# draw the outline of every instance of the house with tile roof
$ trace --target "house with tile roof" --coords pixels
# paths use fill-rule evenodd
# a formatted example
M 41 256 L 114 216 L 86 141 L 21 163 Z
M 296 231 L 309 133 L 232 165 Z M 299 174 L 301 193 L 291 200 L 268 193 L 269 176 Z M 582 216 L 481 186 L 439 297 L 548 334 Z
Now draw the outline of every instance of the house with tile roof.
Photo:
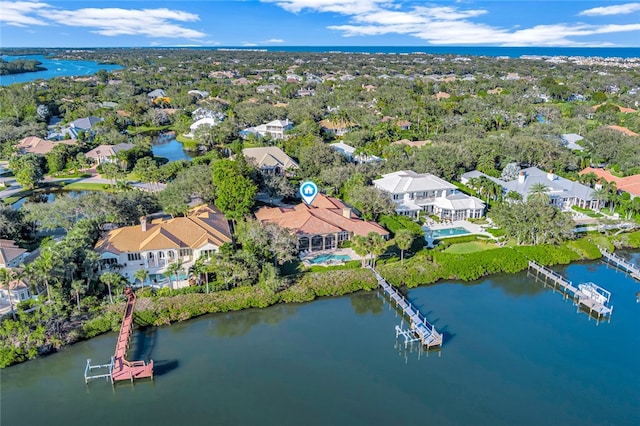
M 385 238 L 389 238 L 389 232 L 374 222 L 368 222 L 361 219 L 346 205 L 338 199 L 319 194 L 310 207 L 303 203 L 299 204 L 294 207 L 263 207 L 255 213 L 256 218 L 263 223 L 274 223 L 293 232 L 298 239 L 299 250 L 310 251 L 329 250 L 336 249 L 339 243 L 351 239 L 353 235 L 365 236 L 371 232 L 377 233 Z
M 356 125 L 348 120 L 340 119 L 336 121 L 329 119 L 324 119 L 318 122 L 320 129 L 336 137 L 340 137 L 343 136 L 351 130 Z
M 20 140 L 16 147 L 20 153 L 24 154 L 29 153 L 40 155 L 45 155 L 52 151 L 54 147 L 61 144 L 64 145 L 76 145 L 77 141 L 72 139 L 59 141 L 41 139 L 41 138 L 34 136 L 30 136 Z
M 283 174 L 287 172 L 292 172 L 299 168 L 298 164 L 281 149 L 273 146 L 263 147 L 246 148 L 241 151 L 248 162 L 253 164 L 259 169 L 266 172 L 279 174 Z
M 594 173 L 599 179 L 603 179 L 608 182 L 615 182 L 618 191 L 626 192 L 630 194 L 631 198 L 640 197 L 640 174 L 624 177 L 617 177 L 606 170 L 601 168 L 596 168 L 588 167 L 579 172 L 580 176 L 590 173 Z
M 391 198 L 396 204 L 396 213 L 414 218 L 422 211 L 429 215 L 437 215 L 440 219 L 453 220 L 463 220 L 483 217 L 486 204 L 479 199 L 459 192 L 456 186 L 438 177 L 428 173 L 422 174 L 409 170 L 404 170 L 383 175 L 382 178 L 372 181 L 375 187 L 389 194 Z
M 0 268 L 14 268 L 19 266 L 27 255 L 28 255 L 27 250 L 21 248 L 17 246 L 14 240 L 0 239 Z
M 231 242 L 232 238 L 229 224 L 224 215 L 207 204 L 190 209 L 188 216 L 169 219 L 159 219 L 148 222 L 146 218 L 141 218 L 141 225 L 129 226 L 115 229 L 108 232 L 97 242 L 95 249 L 100 255 L 103 264 L 118 264 L 121 273 L 133 283 L 135 272 L 140 269 L 148 270 L 150 279 L 159 282 L 164 280 L 168 265 L 172 263 L 182 262 L 183 269 L 187 271 L 197 259 L 203 256 L 209 256 L 217 251 L 222 244 Z
M 605 204 L 601 201 L 596 199 L 593 189 L 580 183 L 561 177 L 550 171 L 539 170 L 536 166 L 520 170 L 517 180 L 505 181 L 492 177 L 478 171 L 474 171 L 466 173 L 461 176 L 461 182 L 466 185 L 471 178 L 477 178 L 483 176 L 491 180 L 501 186 L 504 195 L 512 191 L 519 193 L 525 201 L 533 186 L 537 184 L 544 184 L 547 188 L 547 193 L 550 199 L 550 204 L 562 210 L 569 210 L 573 205 L 583 208 L 598 209 Z
M 635 132 L 625 127 L 617 125 L 610 125 L 605 127 L 615 131 L 623 134 L 627 136 L 638 136 L 638 133 Z
M 115 162 L 117 153 L 123 151 L 130 150 L 136 146 L 132 143 L 122 143 L 115 145 L 101 145 L 97 147 L 86 153 L 85 152 L 85 157 L 90 159 L 97 164 L 101 164 L 107 162 Z
M 11 311 L 11 303 L 14 307 L 20 302 L 30 299 L 31 295 L 29 283 L 25 278 L 18 278 L 0 285 L 0 316 Z

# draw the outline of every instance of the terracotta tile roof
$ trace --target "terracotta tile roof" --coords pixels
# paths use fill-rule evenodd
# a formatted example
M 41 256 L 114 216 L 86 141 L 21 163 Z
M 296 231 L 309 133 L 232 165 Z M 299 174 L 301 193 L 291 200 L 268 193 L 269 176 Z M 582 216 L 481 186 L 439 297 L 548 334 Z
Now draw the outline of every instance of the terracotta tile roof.
M 608 128 L 622 133 L 628 136 L 638 136 L 638 133 L 636 133 L 625 127 L 620 126 L 616 125 L 609 125 Z
M 610 104 L 618 108 L 619 112 L 624 113 L 633 113 L 637 112 L 636 110 L 628 107 L 620 106 L 622 105 Z M 600 103 L 602 104 L 595 105 L 591 107 L 591 111 L 595 112 L 601 107 L 608 104 L 609 103 Z
M 275 223 L 284 228 L 290 229 L 298 235 L 319 235 L 346 231 L 352 234 L 366 236 L 370 231 L 385 236 L 389 234 L 385 229 L 373 222 L 364 221 L 359 218 L 340 200 L 319 194 L 314 201 L 312 208 L 302 203 L 292 208 L 264 207 L 258 210 L 255 214 L 256 218 L 262 222 L 269 223 Z
M 219 246 L 227 242 L 231 242 L 231 234 L 228 222 L 224 216 L 209 206 L 201 206 L 191 209 L 188 216 L 157 220 L 147 224 L 145 232 L 142 225 L 130 226 L 116 229 L 109 232 L 96 244 L 96 249 L 100 252 L 122 253 L 152 250 L 188 248 L 197 249 L 209 243 Z
M 16 146 L 21 152 L 26 153 L 31 153 L 39 155 L 45 155 L 49 153 L 54 147 L 60 144 L 69 145 L 75 145 L 77 141 L 73 140 L 53 141 L 47 140 L 34 136 L 30 136 L 21 140 Z
M 626 192 L 634 196 L 640 196 L 640 174 L 624 177 L 619 177 L 615 176 L 605 169 L 588 167 L 582 170 L 579 174 L 582 175 L 590 173 L 593 173 L 600 178 L 604 179 L 608 182 L 615 182 L 618 190 Z

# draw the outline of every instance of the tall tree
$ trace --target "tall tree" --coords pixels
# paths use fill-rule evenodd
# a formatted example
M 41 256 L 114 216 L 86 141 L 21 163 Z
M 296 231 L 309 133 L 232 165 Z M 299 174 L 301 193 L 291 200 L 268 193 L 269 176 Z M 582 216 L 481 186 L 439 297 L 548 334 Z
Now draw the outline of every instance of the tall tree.
M 229 219 L 236 222 L 244 216 L 248 214 L 255 201 L 254 199 L 258 188 L 254 183 L 244 172 L 240 163 L 229 160 L 220 160 L 214 163 L 213 170 L 213 183 L 217 189 L 218 197 L 215 203 Z
M 414 239 L 414 235 L 410 230 L 406 229 L 399 229 L 396 233 L 394 239 L 395 244 L 401 252 L 401 264 L 403 264 L 405 250 L 408 250 L 412 246 Z

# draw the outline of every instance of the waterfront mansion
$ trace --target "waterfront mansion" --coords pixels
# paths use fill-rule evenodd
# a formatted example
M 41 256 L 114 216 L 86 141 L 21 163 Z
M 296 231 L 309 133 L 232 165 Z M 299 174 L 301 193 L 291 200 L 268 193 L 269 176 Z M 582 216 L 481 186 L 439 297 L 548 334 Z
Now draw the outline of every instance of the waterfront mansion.
M 96 250 L 100 255 L 104 268 L 111 264 L 117 264 L 121 274 L 131 282 L 135 282 L 134 273 L 140 269 L 148 270 L 150 282 L 160 282 L 166 279 L 165 274 L 170 263 L 182 262 L 183 272 L 179 275 L 184 277 L 191 266 L 200 256 L 208 256 L 217 251 L 223 243 L 230 243 L 232 239 L 229 224 L 225 216 L 210 206 L 204 205 L 191 209 L 187 216 L 149 221 L 143 217 L 140 224 L 114 229 L 105 234 L 97 243 Z
M 376 188 L 389 194 L 391 198 L 396 204 L 396 213 L 416 219 L 421 211 L 429 215 L 434 215 L 446 220 L 463 220 L 482 217 L 486 206 L 480 199 L 459 192 L 456 186 L 440 178 L 428 173 L 420 174 L 410 170 L 404 170 L 383 175 L 382 178 L 372 181 Z
M 562 210 L 569 210 L 574 205 L 582 208 L 597 209 L 603 206 L 604 202 L 597 199 L 592 188 L 577 182 L 561 177 L 550 171 L 544 171 L 536 167 L 530 167 L 519 171 L 517 179 L 506 181 L 486 175 L 478 171 L 467 172 L 461 176 L 461 182 L 467 185 L 472 178 L 486 177 L 501 186 L 504 195 L 512 191 L 518 193 L 522 198 L 526 200 L 533 186 L 537 184 L 544 185 L 551 205 Z

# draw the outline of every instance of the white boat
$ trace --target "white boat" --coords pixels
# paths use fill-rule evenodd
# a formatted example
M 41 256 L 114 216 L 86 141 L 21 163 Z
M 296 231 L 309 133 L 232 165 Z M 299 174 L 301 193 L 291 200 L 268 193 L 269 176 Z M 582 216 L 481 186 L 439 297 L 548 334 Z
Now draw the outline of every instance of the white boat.
M 610 297 L 610 293 L 606 290 L 592 282 L 586 282 L 578 285 L 578 289 L 581 295 L 588 297 L 604 305 L 608 302 Z

